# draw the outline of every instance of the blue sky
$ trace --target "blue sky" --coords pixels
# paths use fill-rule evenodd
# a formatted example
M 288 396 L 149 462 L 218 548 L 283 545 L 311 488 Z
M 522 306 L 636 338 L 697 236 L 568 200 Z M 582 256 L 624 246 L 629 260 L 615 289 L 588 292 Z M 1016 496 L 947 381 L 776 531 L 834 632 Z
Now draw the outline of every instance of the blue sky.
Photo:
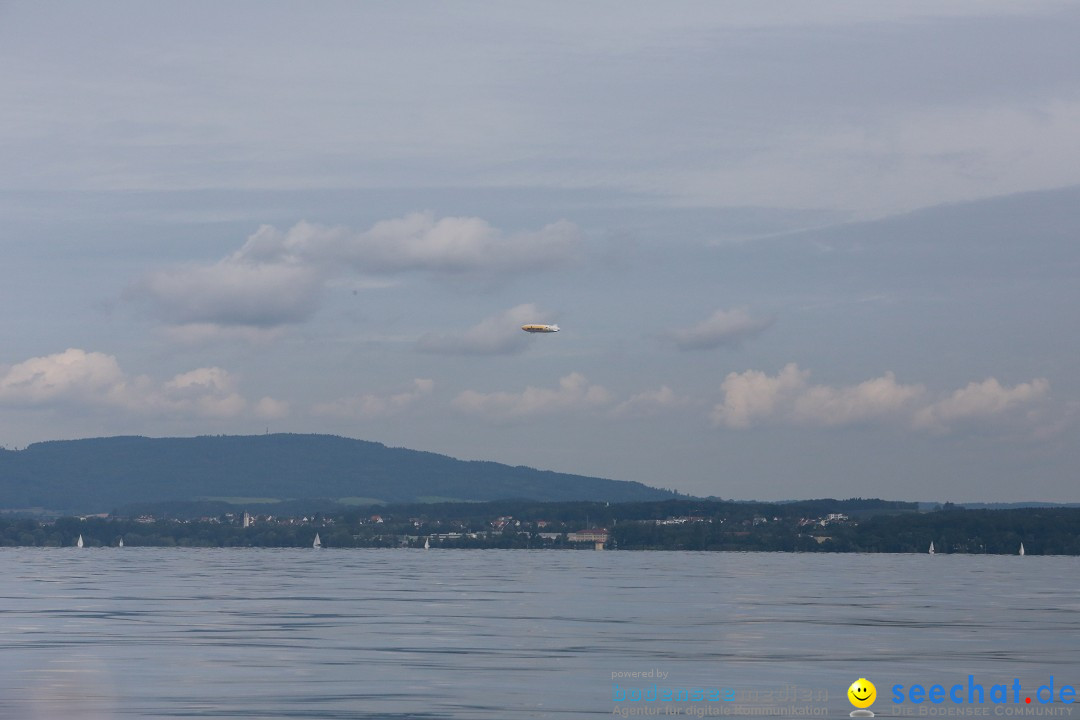
M 0 444 L 12 449 L 40 440 L 122 434 L 161 436 L 275 431 L 332 433 L 449 454 L 643 482 L 696 494 L 768 499 L 863 495 L 904 499 L 1076 501 L 1080 272 L 1080 57 L 1075 52 L 1080 8 L 1070 2 L 973 2 L 659 3 L 0 3 L 0 299 L 5 315 L 0 357 Z M 529 321 L 559 322 L 563 332 L 535 338 L 517 329 Z

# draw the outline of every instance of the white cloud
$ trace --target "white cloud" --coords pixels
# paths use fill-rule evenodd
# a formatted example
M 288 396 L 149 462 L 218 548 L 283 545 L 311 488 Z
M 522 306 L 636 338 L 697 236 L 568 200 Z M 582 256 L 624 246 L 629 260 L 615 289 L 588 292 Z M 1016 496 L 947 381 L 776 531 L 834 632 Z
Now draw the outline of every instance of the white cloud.
M 612 416 L 622 418 L 645 417 L 651 416 L 690 405 L 694 402 L 691 398 L 677 394 L 668 385 L 662 385 L 659 389 L 636 394 L 616 406 L 611 412 Z
M 670 331 L 669 336 L 681 350 L 694 350 L 711 349 L 725 345 L 732 345 L 759 334 L 773 324 L 772 318 L 753 318 L 743 307 L 728 311 L 719 308 L 709 318 L 694 326 Z
M 41 407 L 70 407 L 112 409 L 147 415 L 186 415 L 215 418 L 239 417 L 248 410 L 248 402 L 237 392 L 234 378 L 225 370 L 215 367 L 205 367 L 179 374 L 164 382 L 157 382 L 146 376 L 130 376 L 122 370 L 114 356 L 72 348 L 61 353 L 29 359 L 9 367 L 0 368 L 0 406 Z M 259 404 L 264 409 L 273 405 L 282 413 L 284 405 L 265 397 Z
M 715 424 L 742 430 L 760 424 L 782 424 L 833 427 L 891 420 L 901 422 L 915 428 L 945 432 L 957 423 L 1019 416 L 1024 409 L 1029 412 L 1021 419 L 1038 421 L 1037 403 L 1046 397 L 1050 382 L 1041 378 L 1006 389 L 994 378 L 969 385 L 936 402 L 927 397 L 926 388 L 922 384 L 909 385 L 899 384 L 891 372 L 855 385 L 837 387 L 808 384 L 809 373 L 791 363 L 773 377 L 756 370 L 728 374 L 721 387 L 725 398 L 713 408 L 712 417 Z
M 520 330 L 521 325 L 531 322 L 546 323 L 550 321 L 550 314 L 539 311 L 535 304 L 519 305 L 489 317 L 465 331 L 454 334 L 443 334 L 427 333 L 419 339 L 416 346 L 419 351 L 442 354 L 483 355 L 500 355 L 521 353 L 533 338 Z
M 734 428 L 745 428 L 762 423 L 784 423 L 804 425 L 840 426 L 895 417 L 925 392 L 921 385 L 900 385 L 891 372 L 856 385 L 837 387 L 808 384 L 810 372 L 801 370 L 794 364 L 788 364 L 774 377 L 753 369 L 742 373 L 730 373 L 722 385 L 725 400 L 714 407 L 712 416 L 715 423 Z
M 582 374 L 574 372 L 561 378 L 557 389 L 541 388 L 530 386 L 520 393 L 497 392 L 493 393 L 481 393 L 471 390 L 460 393 L 454 401 L 454 406 L 466 413 L 485 416 L 492 419 L 524 417 L 595 409 L 611 403 L 610 393 L 602 386 L 590 384 Z
M 580 232 L 574 224 L 564 220 L 550 224 L 537 231 L 506 235 L 479 217 L 448 217 L 437 219 L 430 213 L 413 213 L 401 218 L 380 221 L 366 231 L 357 231 L 344 227 L 301 222 L 284 232 L 266 224 L 248 238 L 243 247 L 229 258 L 230 262 L 257 265 L 286 263 L 291 266 L 337 268 L 344 264 L 365 275 L 421 271 L 440 273 L 474 273 L 531 272 L 559 266 L 573 259 L 580 241 Z
M 88 353 L 83 350 L 73 348 L 57 354 L 32 358 L 12 366 L 0 369 L 0 404 L 11 405 L 36 405 L 65 400 L 90 401 L 105 401 L 125 391 L 126 380 L 114 357 L 95 352 Z
M 219 327 L 271 328 L 305 320 L 317 311 L 325 277 L 316 268 L 282 263 L 266 264 L 249 264 L 230 258 L 208 266 L 185 266 L 149 273 L 133 289 L 131 295 L 148 300 L 158 316 L 170 325 L 196 328 Z
M 733 428 L 746 428 L 760 420 L 766 420 L 778 414 L 784 414 L 784 409 L 791 404 L 792 400 L 804 386 L 810 371 L 802 371 L 793 363 L 784 367 L 776 377 L 770 377 L 761 371 L 750 370 L 743 373 L 730 373 L 723 383 L 724 401 L 714 407 L 712 415 L 714 422 Z
M 425 397 L 430 396 L 434 388 L 434 380 L 419 378 L 414 380 L 411 389 L 400 393 L 384 395 L 367 393 L 348 398 L 343 398 L 333 402 L 316 404 L 312 409 L 313 414 L 343 418 L 375 419 L 399 414 L 414 406 Z
M 829 426 L 847 425 L 894 416 L 908 408 L 926 389 L 920 385 L 902 385 L 897 383 L 893 372 L 887 372 L 881 377 L 865 381 L 856 385 L 837 388 L 821 385 L 806 388 L 795 400 L 790 416 L 797 422 L 808 424 L 823 424 Z
M 242 396 L 235 392 L 233 379 L 226 371 L 216 367 L 198 369 L 180 374 L 163 384 L 160 393 L 156 398 L 152 395 L 144 397 L 142 400 L 175 408 L 193 408 L 201 415 L 213 417 L 231 417 L 239 415 L 246 408 L 246 402 Z
M 478 217 L 435 217 L 429 213 L 414 213 L 401 218 L 378 222 L 366 231 L 301 222 L 284 232 L 267 225 L 261 226 L 240 249 L 214 264 L 178 266 L 149 273 L 131 288 L 129 296 L 146 301 L 161 320 L 176 328 L 179 339 L 204 338 L 212 334 L 207 328 L 238 328 L 271 329 L 308 320 L 318 309 L 324 288 L 346 273 L 368 276 L 418 271 L 447 276 L 466 275 L 493 280 L 505 274 L 545 271 L 571 261 L 576 254 L 581 232 L 567 220 L 550 224 L 537 231 L 505 234 Z
M 947 398 L 923 408 L 914 416 L 915 427 L 941 432 L 958 423 L 977 422 L 1003 417 L 1024 409 L 1031 409 L 1034 404 L 1047 396 L 1050 385 L 1046 378 L 1038 378 L 1026 383 L 1020 383 L 1011 388 L 1003 387 L 996 378 L 991 377 L 979 383 L 973 382 L 954 392 Z

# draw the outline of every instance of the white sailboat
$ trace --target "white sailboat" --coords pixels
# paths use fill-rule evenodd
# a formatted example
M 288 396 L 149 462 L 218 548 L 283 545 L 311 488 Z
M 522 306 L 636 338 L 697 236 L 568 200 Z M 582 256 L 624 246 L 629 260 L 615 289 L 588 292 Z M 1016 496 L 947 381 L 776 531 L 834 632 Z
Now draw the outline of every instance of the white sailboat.
M 322 547 L 322 545 L 319 533 L 317 533 L 314 539 L 312 548 L 318 549 Z
M 931 542 L 929 547 L 928 554 L 933 555 L 935 554 L 935 549 L 934 544 L 935 543 Z
M 430 547 L 429 538 L 425 537 L 424 549 L 429 549 Z
M 123 548 L 124 546 L 124 541 L 122 537 L 121 537 L 119 541 L 118 547 Z
M 84 543 L 82 535 L 80 534 L 77 540 L 76 547 L 78 548 L 82 548 L 84 547 Z
M 1021 541 L 1018 554 L 1021 556 L 1025 556 L 1025 551 L 1023 543 Z

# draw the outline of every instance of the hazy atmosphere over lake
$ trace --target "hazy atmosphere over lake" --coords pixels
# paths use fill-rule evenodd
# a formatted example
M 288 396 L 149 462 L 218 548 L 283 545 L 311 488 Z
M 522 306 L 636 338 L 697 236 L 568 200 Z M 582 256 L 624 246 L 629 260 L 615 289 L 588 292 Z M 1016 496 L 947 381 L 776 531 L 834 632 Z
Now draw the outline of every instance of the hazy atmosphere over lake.
M 756 0 L 716 3 L 0 2 L 0 444 L 10 449 L 43 440 L 108 435 L 330 433 L 454 455 L 641 482 L 700 495 L 768 499 L 858 495 L 921 500 L 1077 500 L 1080 327 L 1080 3 L 1023 1 L 785 3 Z M 525 322 L 559 323 L 561 333 L 533 337 L 518 329 Z

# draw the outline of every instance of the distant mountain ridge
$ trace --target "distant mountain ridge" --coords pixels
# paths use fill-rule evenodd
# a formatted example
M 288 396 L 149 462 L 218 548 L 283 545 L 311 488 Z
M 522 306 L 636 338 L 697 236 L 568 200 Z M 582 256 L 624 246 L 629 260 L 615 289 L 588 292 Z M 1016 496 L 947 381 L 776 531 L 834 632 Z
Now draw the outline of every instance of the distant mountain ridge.
M 0 509 L 42 508 L 71 513 L 100 513 L 136 503 L 221 499 L 270 501 L 309 498 L 332 499 L 356 504 L 421 502 L 445 500 L 484 501 L 514 498 L 545 501 L 589 500 L 615 502 L 659 500 L 674 497 L 674 493 L 633 482 L 567 474 L 483 461 L 465 461 L 433 453 L 386 446 L 380 443 L 326 435 L 271 434 L 258 436 L 205 436 L 186 438 L 113 437 L 36 443 L 18 451 L 0 450 Z

